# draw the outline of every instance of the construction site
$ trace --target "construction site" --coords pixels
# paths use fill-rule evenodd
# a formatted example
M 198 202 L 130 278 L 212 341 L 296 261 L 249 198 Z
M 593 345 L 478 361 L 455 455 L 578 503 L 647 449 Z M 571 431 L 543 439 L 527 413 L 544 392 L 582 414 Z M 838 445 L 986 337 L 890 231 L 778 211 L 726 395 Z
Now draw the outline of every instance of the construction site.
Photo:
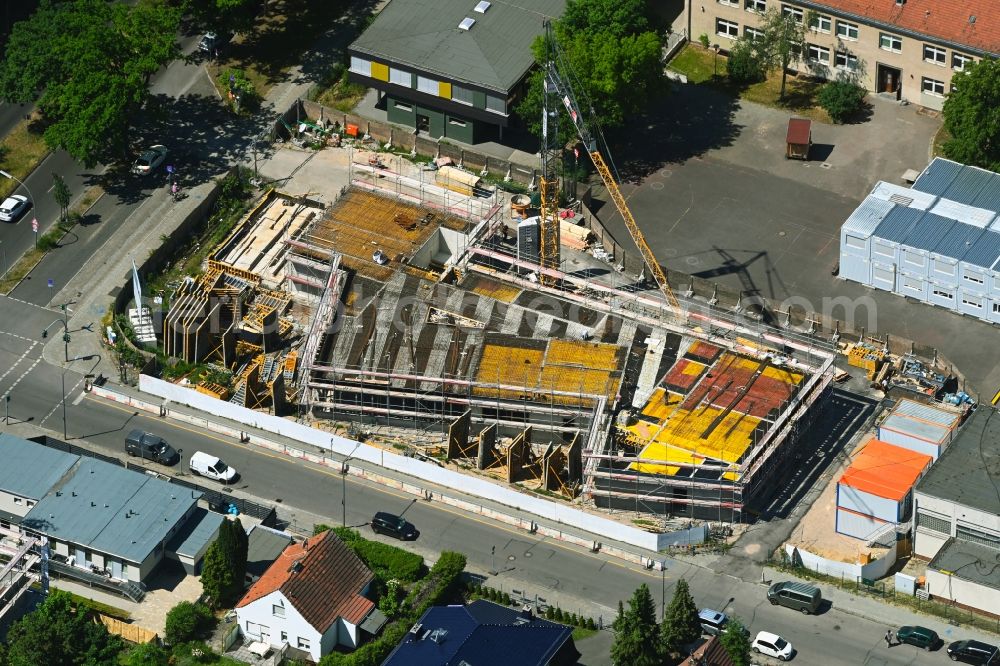
M 230 385 L 199 382 L 195 390 L 253 409 L 268 410 L 354 439 L 597 510 L 649 515 L 655 531 L 677 517 L 736 522 L 795 445 L 828 387 L 832 357 L 814 352 L 807 360 L 759 331 L 674 308 L 642 279 L 616 273 L 584 227 L 562 229 L 557 266 L 581 267 L 569 273 L 530 260 L 545 253 L 526 247 L 516 228 L 532 210 L 495 192 L 459 193 L 417 173 L 391 169 L 358 151 L 351 164 L 351 186 L 331 195 L 332 203 L 270 190 L 210 256 L 201 277 L 187 279 L 172 296 L 162 335 L 168 355 L 232 372 Z

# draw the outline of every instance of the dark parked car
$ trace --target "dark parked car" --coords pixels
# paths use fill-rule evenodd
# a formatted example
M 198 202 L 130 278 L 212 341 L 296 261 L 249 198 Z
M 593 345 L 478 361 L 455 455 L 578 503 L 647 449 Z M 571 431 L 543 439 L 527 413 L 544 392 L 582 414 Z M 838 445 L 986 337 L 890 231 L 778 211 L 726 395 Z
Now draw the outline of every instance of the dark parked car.
M 979 666 L 1000 666 L 1000 647 L 973 640 L 963 640 L 950 643 L 947 652 L 952 661 L 958 661 Z
M 902 626 L 896 632 L 897 640 L 901 643 L 909 644 L 923 649 L 929 651 L 937 648 L 943 642 L 935 631 L 921 626 Z
M 166 465 L 174 465 L 179 461 L 180 457 L 178 452 L 159 436 L 137 429 L 131 431 L 127 436 L 125 442 L 125 451 L 128 456 L 137 456 L 147 460 L 151 460 Z
M 371 526 L 373 531 L 378 534 L 385 534 L 401 540 L 415 540 L 420 534 L 413 525 L 401 517 L 396 515 L 384 512 L 377 512 L 371 521 Z

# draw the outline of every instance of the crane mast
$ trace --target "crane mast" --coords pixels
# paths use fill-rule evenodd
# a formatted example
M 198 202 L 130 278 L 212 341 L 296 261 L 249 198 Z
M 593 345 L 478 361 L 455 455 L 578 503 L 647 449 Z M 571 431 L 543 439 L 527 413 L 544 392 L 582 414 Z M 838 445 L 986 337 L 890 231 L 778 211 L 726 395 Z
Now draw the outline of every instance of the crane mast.
M 556 172 L 556 164 L 561 148 L 558 144 L 558 132 L 559 104 L 564 107 L 626 226 L 646 265 L 671 309 L 679 312 L 680 306 L 668 282 L 665 274 L 639 228 L 601 151 L 603 143 L 599 125 L 589 104 L 581 106 L 570 82 L 571 70 L 562 56 L 550 23 L 545 23 L 545 34 L 547 58 L 544 67 L 544 82 L 542 132 L 542 178 L 540 182 L 541 208 L 540 232 L 541 240 L 541 262 L 544 267 L 559 268 L 559 254 L 558 179 Z

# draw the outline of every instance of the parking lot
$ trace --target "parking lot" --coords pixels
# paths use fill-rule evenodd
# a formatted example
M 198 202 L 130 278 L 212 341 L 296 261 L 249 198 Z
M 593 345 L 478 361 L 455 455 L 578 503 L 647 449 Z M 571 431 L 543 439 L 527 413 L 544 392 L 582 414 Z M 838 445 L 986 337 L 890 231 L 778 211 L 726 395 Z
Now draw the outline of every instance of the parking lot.
M 869 97 L 873 109 L 868 119 L 857 124 L 836 126 L 813 123 L 811 161 L 785 160 L 785 132 L 790 113 L 753 104 L 742 104 L 723 93 L 695 85 L 678 85 L 661 117 L 644 119 L 644 128 L 613 148 L 624 182 L 622 187 L 635 217 L 657 256 L 669 268 L 716 281 L 729 289 L 748 292 L 843 319 L 843 310 L 828 312 L 830 299 L 845 297 L 858 306 L 854 325 L 870 332 L 894 334 L 935 347 L 967 377 L 973 389 L 990 397 L 1000 384 L 1000 354 L 981 342 L 996 331 L 988 324 L 835 278 L 831 273 L 839 258 L 839 227 L 879 179 L 902 185 L 901 175 L 908 169 L 922 170 L 928 163 L 931 143 L 941 120 L 914 106 L 900 107 L 896 102 Z M 627 243 L 628 235 L 620 218 L 608 204 L 598 214 L 618 241 Z

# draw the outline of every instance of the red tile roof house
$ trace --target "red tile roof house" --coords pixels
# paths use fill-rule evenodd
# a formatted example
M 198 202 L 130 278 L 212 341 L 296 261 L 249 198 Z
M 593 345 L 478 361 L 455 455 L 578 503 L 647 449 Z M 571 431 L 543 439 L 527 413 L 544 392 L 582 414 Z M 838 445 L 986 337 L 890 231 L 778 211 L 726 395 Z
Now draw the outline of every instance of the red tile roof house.
M 734 663 L 726 651 L 718 637 L 713 636 L 696 649 L 688 658 L 681 662 L 680 666 L 734 666 Z
M 246 638 L 280 648 L 284 643 L 310 655 L 315 662 L 339 645 L 354 649 L 360 644 L 361 624 L 368 618 L 381 615 L 367 596 L 375 576 L 352 551 L 331 532 L 327 531 L 298 544 L 289 545 L 237 604 L 236 612 L 240 628 Z

